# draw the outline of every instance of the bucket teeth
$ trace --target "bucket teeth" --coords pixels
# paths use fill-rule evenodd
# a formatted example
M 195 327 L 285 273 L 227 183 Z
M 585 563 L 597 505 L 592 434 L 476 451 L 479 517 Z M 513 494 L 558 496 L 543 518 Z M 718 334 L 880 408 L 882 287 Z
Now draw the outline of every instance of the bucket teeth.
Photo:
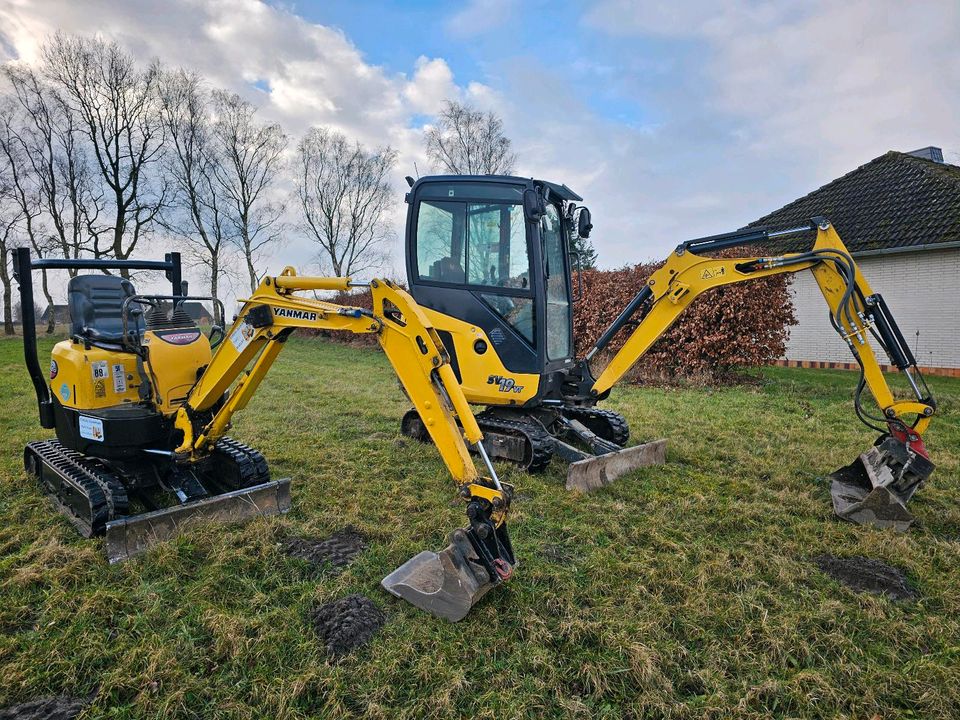
M 892 437 L 887 437 L 863 454 L 851 464 L 838 470 L 831 475 L 831 494 L 836 515 L 855 523 L 875 526 L 879 528 L 893 528 L 899 532 L 907 531 L 915 519 L 905 506 L 934 469 L 933 463 L 911 450 L 903 443 Z
M 462 619 L 487 591 L 495 585 L 474 551 L 464 530 L 457 530 L 452 535 L 450 544 L 442 552 L 423 551 L 406 562 L 383 579 L 381 585 L 390 593 L 437 617 L 456 622 Z

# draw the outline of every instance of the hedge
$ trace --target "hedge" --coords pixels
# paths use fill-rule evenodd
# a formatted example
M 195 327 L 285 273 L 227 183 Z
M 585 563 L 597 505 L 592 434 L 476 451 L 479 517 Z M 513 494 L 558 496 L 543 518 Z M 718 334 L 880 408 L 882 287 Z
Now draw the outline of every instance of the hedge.
M 740 284 L 718 287 L 703 294 L 690 305 L 677 321 L 650 349 L 637 365 L 633 374 L 640 379 L 690 379 L 714 382 L 727 380 L 737 369 L 768 364 L 783 356 L 790 326 L 797 323 L 788 291 L 786 276 L 776 276 Z M 578 355 L 584 355 L 662 263 L 651 263 L 606 271 L 600 270 L 584 271 L 582 275 L 582 298 L 574 304 L 574 333 Z M 622 347 L 633 328 L 629 325 L 616 335 L 598 364 Z M 580 278 L 574 276 L 574 293 L 578 292 Z

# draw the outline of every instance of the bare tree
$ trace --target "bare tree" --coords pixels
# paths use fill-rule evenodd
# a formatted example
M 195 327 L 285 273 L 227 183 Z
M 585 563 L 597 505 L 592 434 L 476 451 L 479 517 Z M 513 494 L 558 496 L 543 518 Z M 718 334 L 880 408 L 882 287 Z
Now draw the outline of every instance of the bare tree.
M 12 279 L 10 269 L 10 251 L 18 244 L 16 240 L 18 227 L 23 218 L 19 203 L 14 199 L 10 175 L 10 170 L 6 157 L 0 152 L 0 253 L 2 253 L 2 262 L 0 262 L 0 282 L 2 280 L 4 324 L 4 335 L 11 335 L 15 334 L 12 298 Z
M 16 131 L 26 165 L 24 172 L 30 174 L 38 194 L 37 201 L 59 245 L 59 253 L 65 258 L 77 258 L 93 247 L 89 229 L 97 225 L 102 207 L 102 192 L 86 152 L 84 140 L 77 126 L 77 120 L 59 93 L 30 67 L 14 64 L 2 66 L 2 74 L 9 87 L 13 106 L 18 112 L 18 127 Z M 77 272 L 71 269 L 70 276 Z
M 163 226 L 184 240 L 190 258 L 204 267 L 209 275 L 210 295 L 214 298 L 214 321 L 221 325 L 224 321 L 217 301 L 221 277 L 226 270 L 228 249 L 234 226 L 226 212 L 229 200 L 218 178 L 224 175 L 219 152 L 222 148 L 214 138 L 211 100 L 198 74 L 181 70 L 164 73 L 161 82 L 162 114 L 169 148 L 167 169 L 172 182 L 171 201 L 163 217 Z
M 389 205 L 392 193 L 386 178 L 396 162 L 397 152 L 387 146 L 368 152 L 357 142 L 351 144 L 343 134 L 323 128 L 312 128 L 298 144 L 297 153 L 298 176 L 297 193 L 304 230 L 320 246 L 321 263 L 329 267 L 336 276 L 346 276 L 380 267 L 386 258 L 385 245 L 388 239 L 388 226 L 384 219 L 384 211 Z
M 438 116 L 438 124 L 428 130 L 425 136 L 426 154 L 438 169 L 451 174 L 473 175 L 490 174 L 512 174 L 517 155 L 511 152 L 511 140 L 504 135 L 502 119 L 493 112 L 483 112 L 453 100 L 447 102 Z
M 231 236 L 244 258 L 247 268 L 251 293 L 256 289 L 258 282 L 256 266 L 263 249 L 278 239 L 281 232 L 280 219 L 284 211 L 283 205 L 272 198 L 273 185 L 283 165 L 282 156 L 287 144 L 287 138 L 279 124 L 257 122 L 256 107 L 235 94 L 218 91 L 214 93 L 215 117 L 214 131 L 220 160 L 213 170 L 227 201 L 224 211 L 231 225 Z
M 42 257 L 50 253 L 55 247 L 52 233 L 48 232 L 44 226 L 42 195 L 38 178 L 32 174 L 32 164 L 29 157 L 30 149 L 24 138 L 24 122 L 23 111 L 8 97 L 0 106 L 0 158 L 3 162 L 6 176 L 4 181 L 6 198 L 14 207 L 14 213 L 17 217 L 17 232 L 24 236 L 38 256 Z M 53 306 L 53 298 L 49 288 L 47 273 L 45 269 L 42 273 L 42 291 L 49 306 Z M 55 313 L 51 312 L 46 332 L 53 333 L 55 329 Z
M 151 231 L 166 200 L 167 186 L 162 174 L 157 172 L 164 146 L 163 128 L 158 110 L 158 91 L 159 66 L 156 62 L 141 70 L 131 56 L 117 45 L 98 38 L 82 38 L 57 34 L 43 49 L 44 71 L 64 97 L 66 105 L 76 116 L 89 144 L 103 182 L 113 216 L 111 225 L 87 228 L 93 235 L 95 256 L 110 255 L 118 259 L 128 259 L 142 237 Z

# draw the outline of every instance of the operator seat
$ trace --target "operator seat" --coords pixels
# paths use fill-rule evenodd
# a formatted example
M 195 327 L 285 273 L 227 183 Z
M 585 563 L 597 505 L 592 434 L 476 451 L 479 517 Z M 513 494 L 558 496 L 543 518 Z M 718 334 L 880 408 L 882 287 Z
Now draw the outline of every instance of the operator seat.
M 71 278 L 68 285 L 68 303 L 71 322 L 71 335 L 93 341 L 119 344 L 124 340 L 123 335 L 122 309 L 124 300 L 136 294 L 133 284 L 128 280 L 117 276 L 97 275 L 84 275 Z M 132 314 L 138 309 L 128 307 Z
M 465 281 L 465 273 L 462 265 L 451 257 L 443 257 L 432 264 L 429 271 L 429 278 L 437 281 L 463 284 Z

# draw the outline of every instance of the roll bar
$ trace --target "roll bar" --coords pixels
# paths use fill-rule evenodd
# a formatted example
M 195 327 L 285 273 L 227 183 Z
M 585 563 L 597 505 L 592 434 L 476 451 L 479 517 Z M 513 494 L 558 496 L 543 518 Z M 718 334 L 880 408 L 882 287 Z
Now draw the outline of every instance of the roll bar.
M 181 260 L 180 252 L 166 253 L 164 261 L 96 259 L 39 258 L 31 260 L 29 248 L 16 248 L 11 251 L 13 263 L 13 275 L 19 286 L 25 364 L 32 380 L 37 398 L 40 423 L 43 428 L 51 428 L 55 426 L 52 401 L 47 380 L 38 360 L 32 270 L 62 269 L 133 270 L 161 270 L 173 287 L 173 296 L 178 298 L 183 296 Z

